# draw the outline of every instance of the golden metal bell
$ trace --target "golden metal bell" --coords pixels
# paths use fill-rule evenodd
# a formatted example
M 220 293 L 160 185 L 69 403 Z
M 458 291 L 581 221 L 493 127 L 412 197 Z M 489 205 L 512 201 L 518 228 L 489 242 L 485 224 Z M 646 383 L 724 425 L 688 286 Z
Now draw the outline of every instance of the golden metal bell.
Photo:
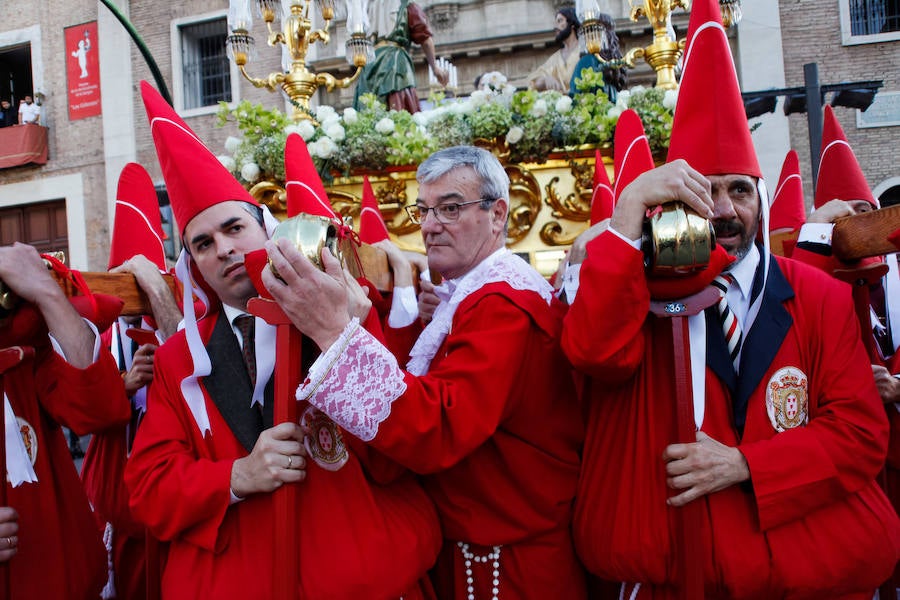
M 714 231 L 709 221 L 701 217 L 678 201 L 662 205 L 662 210 L 656 213 L 645 222 L 642 243 L 648 274 L 659 276 L 676 276 L 685 275 L 705 269 L 709 263 L 711 253 L 716 243 Z
M 342 260 L 339 244 L 337 227 L 333 221 L 325 217 L 300 213 L 296 216 L 281 222 L 275 229 L 272 235 L 272 241 L 284 238 L 289 240 L 299 252 L 305 256 L 320 270 L 324 270 L 321 260 L 321 252 L 326 246 L 338 260 Z M 270 267 L 275 275 L 280 276 L 270 259 Z

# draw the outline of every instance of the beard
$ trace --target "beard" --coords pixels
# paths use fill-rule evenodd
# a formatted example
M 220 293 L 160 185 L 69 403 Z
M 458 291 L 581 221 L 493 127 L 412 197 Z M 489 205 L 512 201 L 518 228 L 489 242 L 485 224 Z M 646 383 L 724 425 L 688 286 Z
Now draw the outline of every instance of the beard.
M 565 29 L 556 33 L 555 40 L 557 43 L 562 44 L 571 34 L 573 30 L 573 25 L 570 23 L 568 23 Z
M 753 226 L 750 231 L 745 227 L 741 221 L 736 219 L 725 221 L 713 221 L 712 223 L 717 239 L 721 237 L 729 237 L 735 235 L 739 235 L 740 243 L 733 251 L 729 251 L 738 261 L 746 256 L 753 244 L 759 227 L 758 221 L 754 222 Z

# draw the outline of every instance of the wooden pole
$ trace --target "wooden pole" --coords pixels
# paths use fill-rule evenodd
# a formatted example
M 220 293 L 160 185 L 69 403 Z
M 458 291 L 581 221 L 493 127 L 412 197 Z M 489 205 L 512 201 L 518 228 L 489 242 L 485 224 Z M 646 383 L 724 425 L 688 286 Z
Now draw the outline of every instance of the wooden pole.
M 673 336 L 676 418 L 676 443 L 696 443 L 697 426 L 695 422 L 688 325 L 688 317 L 698 314 L 718 301 L 719 292 L 710 286 L 699 293 L 689 297 L 673 301 L 651 301 L 650 312 L 657 316 L 671 319 Z M 702 537 L 703 499 L 697 499 L 679 508 L 670 509 L 677 511 L 675 550 L 679 581 L 678 597 L 683 600 L 704 600 L 704 562 L 706 554 Z
M 261 298 L 254 298 L 248 302 L 248 312 L 262 318 L 268 323 L 276 326 L 276 362 L 275 367 L 273 420 L 276 425 L 285 422 L 299 423 L 299 407 L 294 394 L 301 380 L 301 352 L 302 334 L 295 328 L 276 302 Z M 297 485 L 289 484 L 282 486 L 273 493 L 274 529 L 273 535 L 274 553 L 272 564 L 273 600 L 297 600 L 299 588 L 300 557 L 298 536 L 299 532 L 299 489 Z

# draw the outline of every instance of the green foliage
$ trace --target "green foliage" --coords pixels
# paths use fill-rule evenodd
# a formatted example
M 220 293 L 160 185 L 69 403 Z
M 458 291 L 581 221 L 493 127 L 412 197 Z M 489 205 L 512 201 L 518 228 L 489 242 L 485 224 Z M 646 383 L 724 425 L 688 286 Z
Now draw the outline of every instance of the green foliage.
M 404 111 L 389 110 L 372 93 L 361 97 L 361 110 L 345 109 L 342 114 L 327 106 L 320 106 L 314 112 L 315 121 L 305 121 L 295 124 L 281 111 L 242 101 L 233 108 L 220 102 L 218 126 L 235 123 L 242 137 L 229 139 L 225 146 L 232 156 L 219 157 L 245 185 L 260 180 L 284 181 L 283 150 L 287 135 L 295 131 L 303 137 L 323 178 L 329 180 L 335 171 L 346 173 L 359 169 L 382 172 L 386 167 L 418 164 L 439 148 L 472 143 L 476 137 L 508 142 L 511 162 L 545 162 L 550 152 L 574 146 L 611 144 L 616 121 L 623 110 L 630 107 L 637 111 L 643 121 L 652 151 L 661 152 L 667 148 L 671 130 L 676 93 L 638 87 L 622 91 L 614 105 L 603 92 L 581 91 L 571 98 L 555 91 L 538 92 L 531 90 L 517 91 L 506 85 L 474 92 L 468 99 L 448 100 L 440 93 L 432 95 L 433 110 L 412 115 Z M 599 73 L 585 71 L 577 84 L 581 90 L 597 89 Z

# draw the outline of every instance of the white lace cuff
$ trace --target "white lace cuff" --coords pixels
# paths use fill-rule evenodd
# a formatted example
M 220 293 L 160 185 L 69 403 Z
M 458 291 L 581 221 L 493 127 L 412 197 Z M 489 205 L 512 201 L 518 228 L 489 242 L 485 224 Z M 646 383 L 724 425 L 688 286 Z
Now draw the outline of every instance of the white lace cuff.
M 297 388 L 296 400 L 306 400 L 329 416 L 343 429 L 364 441 L 371 441 L 377 435 L 380 424 L 390 415 L 391 404 L 405 392 L 407 387 L 403 375 L 394 356 L 366 330 L 359 327 L 359 319 L 353 319 L 345 328 L 338 339 L 314 362 L 305 381 Z

